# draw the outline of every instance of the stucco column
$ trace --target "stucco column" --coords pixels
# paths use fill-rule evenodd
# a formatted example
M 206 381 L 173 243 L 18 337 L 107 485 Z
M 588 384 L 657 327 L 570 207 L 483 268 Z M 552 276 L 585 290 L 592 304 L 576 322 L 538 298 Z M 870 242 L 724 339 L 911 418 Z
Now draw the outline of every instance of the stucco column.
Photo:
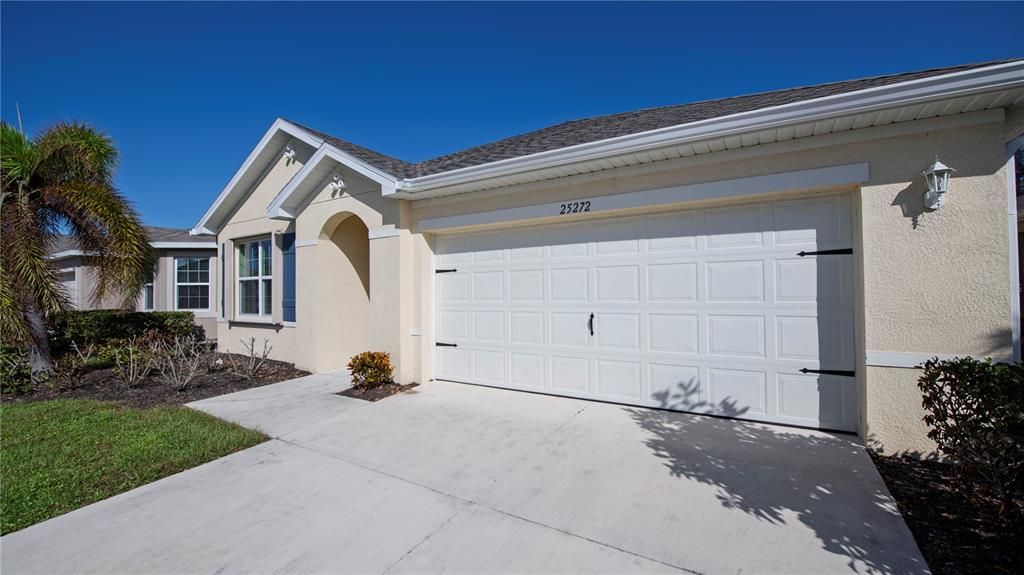
M 411 291 L 412 275 L 412 259 L 410 233 L 406 230 L 385 229 L 370 231 L 370 317 L 368 331 L 371 349 L 389 353 L 395 366 L 395 378 L 400 383 L 409 383 L 415 379 L 415 359 L 411 345 L 412 303 Z

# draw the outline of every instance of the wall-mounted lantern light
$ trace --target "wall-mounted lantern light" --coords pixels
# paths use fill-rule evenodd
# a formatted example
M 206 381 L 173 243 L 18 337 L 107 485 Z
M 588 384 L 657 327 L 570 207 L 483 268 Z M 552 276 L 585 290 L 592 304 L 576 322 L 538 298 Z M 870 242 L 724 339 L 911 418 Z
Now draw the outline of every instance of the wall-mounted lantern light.
M 295 154 L 295 149 L 290 145 L 286 145 L 283 152 L 283 157 L 289 161 L 294 160 Z
M 950 176 L 955 170 L 945 165 L 936 157 L 935 161 L 923 174 L 925 178 L 928 189 L 924 194 L 924 207 L 930 210 L 936 210 L 942 207 L 949 186 Z

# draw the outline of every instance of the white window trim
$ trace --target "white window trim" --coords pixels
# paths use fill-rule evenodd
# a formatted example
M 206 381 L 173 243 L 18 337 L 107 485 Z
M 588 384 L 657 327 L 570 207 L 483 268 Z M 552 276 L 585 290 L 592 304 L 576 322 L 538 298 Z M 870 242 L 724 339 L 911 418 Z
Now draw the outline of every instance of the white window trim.
M 234 300 L 235 316 L 234 321 L 242 323 L 273 323 L 273 301 L 270 309 L 264 309 L 265 298 L 264 293 L 264 280 L 270 280 L 273 287 L 274 258 L 273 253 L 274 249 L 272 236 L 266 235 L 234 241 L 234 257 L 235 273 Z M 261 274 L 254 276 L 242 276 L 239 270 L 241 260 L 239 254 L 239 249 L 243 246 L 247 247 L 253 244 L 259 246 L 260 253 L 258 259 Z M 241 286 L 242 281 L 257 281 L 259 306 L 261 314 L 243 313 L 241 306 L 242 301 Z M 268 240 L 271 242 L 270 247 L 271 269 L 269 275 L 262 274 L 263 242 Z
M 182 259 L 204 259 L 209 260 L 209 257 L 195 256 L 175 256 L 172 258 L 173 288 L 172 296 L 173 298 L 173 310 L 178 311 L 203 312 L 209 312 L 213 310 L 212 289 L 212 282 L 211 280 L 213 271 L 208 268 L 208 278 L 207 282 L 178 282 L 178 271 L 177 260 Z M 207 286 L 208 304 L 207 308 L 179 308 L 179 301 L 178 286 L 202 286 Z

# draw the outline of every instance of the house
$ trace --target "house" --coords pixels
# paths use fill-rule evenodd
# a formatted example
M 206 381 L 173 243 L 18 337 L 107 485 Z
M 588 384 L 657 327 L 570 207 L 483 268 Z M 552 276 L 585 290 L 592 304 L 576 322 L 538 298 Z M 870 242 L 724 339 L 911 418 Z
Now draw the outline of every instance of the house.
M 146 229 L 157 258 L 153 281 L 146 285 L 136 307 L 137 311 L 192 311 L 198 325 L 203 327 L 209 338 L 216 338 L 217 327 L 213 296 L 216 292 L 216 271 L 217 244 L 214 235 L 193 235 L 188 230 L 148 226 Z M 84 255 L 70 236 L 59 236 L 54 243 L 49 257 L 57 268 L 59 277 L 71 299 L 72 306 L 78 309 L 109 309 L 122 307 L 120 299 L 112 294 L 98 300 L 95 293 L 96 279 L 94 269 L 84 259 Z
M 315 372 L 341 369 L 360 350 L 388 351 L 402 383 L 438 379 L 856 433 L 883 451 L 930 451 L 914 367 L 932 356 L 968 355 L 1020 358 L 1017 223 L 1011 154 L 1024 132 L 1024 60 L 1017 59 L 846 81 L 571 121 L 418 163 L 406 162 L 287 120 L 277 119 L 192 231 L 216 235 L 218 244 L 217 337 L 230 350 L 249 337 L 270 340 L 274 356 Z M 924 172 L 938 160 L 955 169 L 946 194 L 929 194 Z

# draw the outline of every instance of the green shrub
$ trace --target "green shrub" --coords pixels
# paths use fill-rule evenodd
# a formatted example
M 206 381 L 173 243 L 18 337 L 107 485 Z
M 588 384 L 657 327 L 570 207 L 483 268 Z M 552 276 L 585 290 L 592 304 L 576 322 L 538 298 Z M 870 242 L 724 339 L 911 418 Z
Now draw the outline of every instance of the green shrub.
M 923 421 L 931 427 L 928 436 L 937 443 L 939 451 L 950 458 L 957 469 L 962 488 L 969 494 L 973 491 L 972 481 L 977 480 L 1001 501 L 1000 513 L 1024 500 L 1024 367 L 969 358 L 946 360 L 934 358 L 925 363 L 918 385 L 923 393 L 923 406 L 928 412 Z
M 367 351 L 360 353 L 352 357 L 347 367 L 350 372 L 353 386 L 375 386 L 393 382 L 393 367 L 388 353 Z
M 27 352 L 19 348 L 8 346 L 0 346 L 0 393 L 7 394 L 15 394 L 26 393 L 32 389 L 32 373 Z
M 117 310 L 84 310 L 68 312 L 51 324 L 51 348 L 56 356 L 66 353 L 71 349 L 71 343 L 76 342 L 79 346 L 94 345 L 102 349 L 112 343 L 133 338 L 140 338 L 148 332 L 154 332 L 165 338 L 193 337 L 201 341 L 206 338 L 203 329 L 195 324 L 194 315 L 190 312 L 133 312 Z

